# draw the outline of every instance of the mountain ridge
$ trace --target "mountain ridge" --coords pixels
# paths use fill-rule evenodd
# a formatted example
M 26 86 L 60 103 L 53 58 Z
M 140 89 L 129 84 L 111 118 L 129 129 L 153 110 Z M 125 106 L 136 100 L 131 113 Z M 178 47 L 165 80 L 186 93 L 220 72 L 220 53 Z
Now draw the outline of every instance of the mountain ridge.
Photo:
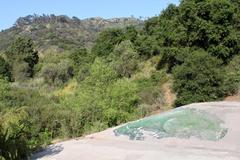
M 43 52 L 47 49 L 52 47 L 56 48 L 57 47 L 59 51 L 74 48 L 80 46 L 84 46 L 90 49 L 98 34 L 102 31 L 108 28 L 123 28 L 127 26 L 134 26 L 139 27 L 143 26 L 143 20 L 132 17 L 126 17 L 105 19 L 100 17 L 94 17 L 90 18 L 80 19 L 74 16 L 70 17 L 63 15 L 59 15 L 57 16 L 53 14 L 49 15 L 38 15 L 30 15 L 23 17 L 18 18 L 13 26 L 0 32 L 0 51 L 4 51 L 9 45 L 12 40 L 17 36 L 27 36 L 33 39 L 38 49 Z

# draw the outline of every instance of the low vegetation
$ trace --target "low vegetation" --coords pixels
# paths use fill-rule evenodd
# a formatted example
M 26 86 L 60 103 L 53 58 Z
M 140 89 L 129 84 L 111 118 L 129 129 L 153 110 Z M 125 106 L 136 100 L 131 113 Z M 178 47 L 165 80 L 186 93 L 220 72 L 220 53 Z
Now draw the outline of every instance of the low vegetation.
M 226 96 L 239 92 L 240 80 L 239 56 L 240 46 L 240 25 L 240 3 L 235 0 L 214 0 L 210 1 L 188 0 L 182 0 L 179 6 L 170 5 L 158 16 L 146 20 L 142 28 L 134 26 L 124 26 L 100 29 L 102 31 L 90 45 L 74 37 L 74 41 L 68 41 L 69 36 L 63 40 L 59 32 L 52 31 L 52 26 L 63 24 L 77 25 L 78 20 L 65 17 L 37 17 L 22 19 L 18 20 L 15 28 L 1 32 L 0 39 L 8 38 L 1 46 L 0 65 L 0 159 L 27 159 L 32 152 L 51 143 L 55 138 L 72 138 L 95 132 L 146 116 L 159 109 L 163 109 L 166 104 L 162 85 L 173 81 L 173 90 L 176 94 L 177 98 L 175 102 L 176 107 L 194 102 L 200 102 L 220 100 Z M 48 39 L 49 43 L 58 46 L 57 50 L 43 43 L 36 36 L 43 30 L 53 34 L 59 33 Z M 27 25 L 33 30 L 27 34 L 20 34 L 14 41 L 11 37 L 20 32 L 19 27 L 24 29 Z M 43 29 L 37 28 L 44 24 Z M 71 30 L 70 32 L 75 34 L 75 30 Z M 57 23 L 52 23 L 54 18 Z M 63 27 L 65 31 L 68 27 Z

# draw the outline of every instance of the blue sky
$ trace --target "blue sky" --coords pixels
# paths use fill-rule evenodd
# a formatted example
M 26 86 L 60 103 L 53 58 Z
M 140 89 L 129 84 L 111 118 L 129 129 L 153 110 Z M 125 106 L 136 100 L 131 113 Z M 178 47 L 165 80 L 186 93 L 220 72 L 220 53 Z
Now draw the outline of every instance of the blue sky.
M 178 4 L 179 0 L 1 0 L 0 7 L 0 30 L 8 28 L 12 26 L 18 17 L 25 16 L 31 14 L 46 14 L 67 15 L 71 17 L 74 16 L 78 17 L 81 19 L 91 17 L 96 17 L 96 16 L 105 18 L 120 17 L 127 17 L 132 15 L 136 17 L 142 16 L 145 17 L 150 17 L 158 14 L 171 3 Z

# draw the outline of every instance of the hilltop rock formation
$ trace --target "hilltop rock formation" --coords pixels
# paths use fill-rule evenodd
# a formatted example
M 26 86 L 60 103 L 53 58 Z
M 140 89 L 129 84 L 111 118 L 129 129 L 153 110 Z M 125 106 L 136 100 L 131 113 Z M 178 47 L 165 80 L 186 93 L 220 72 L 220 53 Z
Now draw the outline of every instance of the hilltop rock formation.
M 52 14 L 50 15 L 29 15 L 25 17 L 21 17 L 15 22 L 14 26 L 1 32 L 0 33 L 0 51 L 4 50 L 8 47 L 10 42 L 17 36 L 27 36 L 32 38 L 35 42 L 39 50 L 43 51 L 50 48 L 56 48 L 60 50 L 66 49 L 70 49 L 74 47 L 80 46 L 91 47 L 96 38 L 98 33 L 108 28 L 121 28 L 132 25 L 135 26 L 140 27 L 143 25 L 143 21 L 139 19 L 133 17 L 127 18 L 120 18 L 104 19 L 99 17 L 91 18 L 84 19 L 82 20 L 76 17 L 71 18 L 67 16 L 63 15 L 57 16 Z

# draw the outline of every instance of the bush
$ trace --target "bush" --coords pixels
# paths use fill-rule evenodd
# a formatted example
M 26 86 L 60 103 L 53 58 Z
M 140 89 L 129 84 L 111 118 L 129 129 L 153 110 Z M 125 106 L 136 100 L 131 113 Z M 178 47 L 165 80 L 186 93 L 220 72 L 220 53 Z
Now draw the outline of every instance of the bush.
M 21 80 L 19 81 L 25 80 L 25 79 L 30 77 L 32 78 L 34 74 L 34 67 L 38 62 L 39 58 L 38 56 L 38 52 L 34 49 L 34 45 L 32 40 L 29 38 L 23 37 L 19 37 L 15 39 L 9 48 L 6 52 L 6 54 L 8 61 L 11 65 L 13 70 L 13 76 L 14 80 Z
M 162 68 L 166 67 L 168 73 L 171 73 L 173 68 L 177 65 L 181 65 L 185 60 L 191 53 L 190 54 L 190 49 L 188 48 L 169 47 L 168 47 L 166 48 L 164 48 L 161 50 L 162 56 L 156 67 L 157 70 L 164 69 Z
M 88 63 L 88 60 L 86 58 L 89 56 L 86 48 L 79 48 L 75 50 L 70 54 L 70 59 L 72 59 L 74 63 L 74 65 L 79 66 L 82 64 L 84 64 Z
M 112 100 L 110 104 L 112 106 L 109 108 L 116 108 L 120 110 L 122 110 L 129 113 L 133 112 L 135 107 L 137 106 L 139 97 L 138 97 L 137 93 L 138 91 L 137 84 L 134 83 L 127 79 L 124 79 L 116 81 L 113 85 L 112 85 L 109 87 L 108 92 L 109 96 L 108 97 Z
M 3 59 L 0 55 L 0 78 L 2 78 L 9 81 L 11 80 L 11 77 L 10 66 L 4 59 L 4 57 Z
M 231 86 L 230 95 L 231 93 L 235 93 L 238 92 L 239 94 L 240 88 L 240 56 L 238 55 L 234 57 L 233 58 L 230 62 L 228 66 L 226 66 L 226 82 L 229 85 L 227 86 Z
M 64 60 L 57 64 L 49 64 L 44 66 L 41 71 L 41 75 L 48 84 L 52 86 L 59 86 L 65 83 L 70 79 L 73 77 L 73 68 L 70 62 L 66 60 Z
M 112 66 L 119 76 L 120 77 L 126 77 L 130 78 L 132 74 L 134 74 L 138 68 L 138 58 L 139 58 L 138 54 L 134 49 L 133 45 L 129 40 L 121 42 L 118 46 L 117 44 L 113 52 L 114 53 L 111 53 L 108 59 L 112 62 L 111 64 Z
M 93 55 L 102 56 L 108 56 L 113 50 L 116 44 L 119 44 L 123 39 L 124 41 L 124 34 L 123 30 L 119 29 L 109 29 L 100 33 L 96 41 L 94 47 L 93 45 L 92 52 L 95 54 Z
M 221 61 L 211 56 L 207 53 L 203 51 L 195 51 L 186 60 L 183 64 L 175 67 L 173 72 L 174 78 L 174 89 L 177 94 L 177 99 L 175 103 L 176 106 L 179 106 L 196 102 L 200 102 L 211 101 L 223 98 L 227 93 L 229 89 L 228 86 L 225 86 L 225 73 L 221 66 Z
M 74 73 L 78 73 L 79 71 L 84 69 L 85 68 L 89 66 L 89 64 L 93 63 L 94 59 L 92 55 L 92 54 L 89 53 L 86 48 L 80 47 L 82 48 L 79 48 L 73 51 L 72 52 L 69 57 L 73 62 L 74 64 Z
M 0 144 L 1 148 L 0 151 L 0 155 L 7 160 L 7 159 L 12 160 L 16 160 L 27 159 L 28 155 L 29 155 L 30 147 L 28 144 L 28 139 L 30 134 L 29 129 L 29 123 L 27 115 L 23 110 L 19 109 L 14 111 L 9 111 L 8 113 L 4 114 L 1 115 L 0 122 Z

